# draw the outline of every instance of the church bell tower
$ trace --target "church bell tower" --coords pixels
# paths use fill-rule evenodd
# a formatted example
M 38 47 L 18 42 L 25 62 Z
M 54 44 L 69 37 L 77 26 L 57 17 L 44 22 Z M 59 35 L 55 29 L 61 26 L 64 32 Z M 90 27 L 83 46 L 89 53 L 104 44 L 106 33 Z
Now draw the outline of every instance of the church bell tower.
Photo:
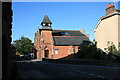
M 52 30 L 51 26 L 52 24 L 52 23 L 47 15 L 45 15 L 43 21 L 41 22 L 42 28 L 42 30 Z
M 52 22 L 50 20 L 47 15 L 45 15 L 43 21 L 41 23 L 42 26 L 41 31 L 41 37 L 40 41 L 41 39 L 40 45 L 42 48 L 41 52 L 40 53 L 42 56 L 42 58 L 52 58 L 53 48 L 53 41 L 52 30 L 51 26 Z

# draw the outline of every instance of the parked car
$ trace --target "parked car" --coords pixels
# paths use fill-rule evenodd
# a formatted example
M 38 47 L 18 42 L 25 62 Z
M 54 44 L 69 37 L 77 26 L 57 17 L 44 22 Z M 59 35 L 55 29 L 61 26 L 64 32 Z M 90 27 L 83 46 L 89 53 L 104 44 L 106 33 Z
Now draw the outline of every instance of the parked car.
M 34 53 L 29 53 L 28 56 L 34 58 Z

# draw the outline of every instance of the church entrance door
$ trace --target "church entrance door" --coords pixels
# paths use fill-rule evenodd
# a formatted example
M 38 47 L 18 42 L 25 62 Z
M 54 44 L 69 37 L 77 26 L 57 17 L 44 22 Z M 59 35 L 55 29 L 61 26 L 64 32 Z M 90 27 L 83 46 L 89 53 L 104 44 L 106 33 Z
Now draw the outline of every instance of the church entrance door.
M 45 58 L 48 58 L 49 54 L 49 50 L 45 50 Z

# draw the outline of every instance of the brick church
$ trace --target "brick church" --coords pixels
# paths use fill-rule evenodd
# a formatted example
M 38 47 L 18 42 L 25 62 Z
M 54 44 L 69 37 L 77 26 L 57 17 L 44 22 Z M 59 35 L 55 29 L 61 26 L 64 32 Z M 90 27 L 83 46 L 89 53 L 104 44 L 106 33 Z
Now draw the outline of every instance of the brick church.
M 52 23 L 48 17 L 49 16 L 45 15 L 43 21 L 41 23 L 42 27 L 43 28 L 39 29 L 38 30 L 35 34 L 34 42 L 34 46 L 35 52 L 34 50 L 35 56 L 38 59 L 46 58 L 49 59 L 59 59 L 65 57 L 67 57 L 69 55 L 74 54 L 78 52 L 78 48 L 81 43 L 86 42 L 90 42 L 89 37 L 86 33 L 85 35 L 85 32 L 81 30 L 56 30 L 52 29 L 51 24 L 52 26 Z

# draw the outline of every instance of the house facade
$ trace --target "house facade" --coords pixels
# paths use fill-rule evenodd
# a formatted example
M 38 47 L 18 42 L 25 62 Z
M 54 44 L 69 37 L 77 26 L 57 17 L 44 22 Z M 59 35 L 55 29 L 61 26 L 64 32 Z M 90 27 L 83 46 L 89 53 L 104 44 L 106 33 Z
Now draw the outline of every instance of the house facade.
M 48 17 L 47 15 L 46 15 L 41 23 L 42 27 L 43 28 L 39 29 L 38 30 L 35 34 L 34 43 L 34 47 L 35 51 L 34 52 L 37 59 L 47 58 L 50 59 L 57 59 L 61 58 L 66 57 L 69 55 L 74 54 L 78 52 L 78 48 L 81 43 L 86 42 L 90 42 L 89 38 L 90 37 L 81 30 L 56 30 L 52 29 L 51 24 L 52 26 L 52 23 Z
M 113 43 L 116 47 L 118 50 L 118 45 L 120 41 L 120 10 L 116 10 L 114 4 L 108 4 L 110 5 L 106 6 L 106 15 L 100 18 L 94 30 L 95 38 L 96 43 L 97 41 L 97 47 L 103 50 L 103 51 L 107 51 L 106 50 L 108 46 L 108 43 L 111 43 L 109 44 Z

